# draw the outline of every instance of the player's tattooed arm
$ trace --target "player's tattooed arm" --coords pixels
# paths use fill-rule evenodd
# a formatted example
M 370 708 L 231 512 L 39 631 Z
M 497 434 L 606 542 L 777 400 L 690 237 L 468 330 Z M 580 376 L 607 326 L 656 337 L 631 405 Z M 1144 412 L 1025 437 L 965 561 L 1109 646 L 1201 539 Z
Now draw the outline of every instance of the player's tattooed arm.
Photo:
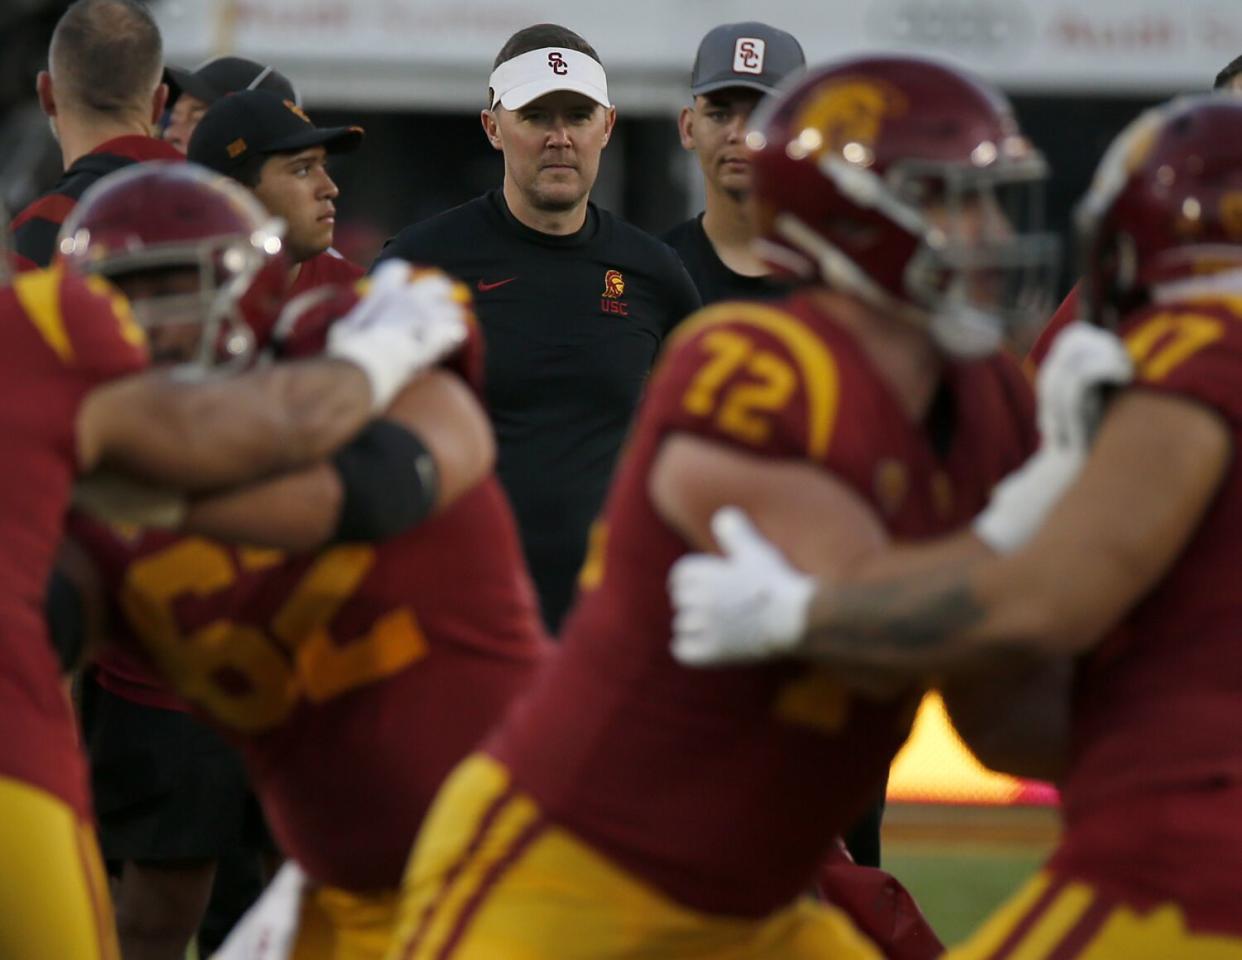
M 976 594 L 966 569 L 953 570 L 877 582 L 845 583 L 819 588 L 811 602 L 807 632 L 800 651 L 811 657 L 870 666 L 932 669 L 972 652 L 971 631 L 988 619 L 985 604 Z
M 1137 391 L 1118 397 L 1101 429 L 1086 467 L 1029 544 L 1018 552 L 961 566 L 946 565 L 941 573 L 918 577 L 893 577 L 870 583 L 840 582 L 823 584 L 809 603 L 807 649 L 815 657 L 854 656 L 873 661 L 936 663 L 965 653 L 1018 647 L 1054 655 L 1077 654 L 1088 649 L 1161 579 L 1193 536 L 1218 489 L 1233 454 L 1228 428 L 1217 414 L 1180 397 Z

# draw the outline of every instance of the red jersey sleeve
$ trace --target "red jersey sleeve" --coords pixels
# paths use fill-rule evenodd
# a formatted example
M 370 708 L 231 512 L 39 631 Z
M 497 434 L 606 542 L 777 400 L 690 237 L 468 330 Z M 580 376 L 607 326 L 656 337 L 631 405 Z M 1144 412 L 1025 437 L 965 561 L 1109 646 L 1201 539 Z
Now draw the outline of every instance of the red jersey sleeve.
M 839 378 L 836 360 L 824 339 L 796 316 L 776 307 L 748 303 L 729 303 L 707 308 L 692 316 L 674 333 L 660 361 L 652 383 L 650 403 L 668 432 L 683 431 L 770 456 L 824 460 L 831 444 L 838 403 Z
M 13 280 L 14 293 L 44 345 L 66 372 L 88 388 L 108 380 L 143 370 L 149 361 L 145 336 L 133 317 L 128 303 L 118 290 L 99 276 L 81 277 L 71 271 L 55 268 L 24 273 Z
M 1126 320 L 1121 333 L 1135 364 L 1135 385 L 1150 390 L 1190 398 L 1216 411 L 1235 428 L 1242 427 L 1242 301 L 1241 297 L 1214 298 L 1147 308 Z

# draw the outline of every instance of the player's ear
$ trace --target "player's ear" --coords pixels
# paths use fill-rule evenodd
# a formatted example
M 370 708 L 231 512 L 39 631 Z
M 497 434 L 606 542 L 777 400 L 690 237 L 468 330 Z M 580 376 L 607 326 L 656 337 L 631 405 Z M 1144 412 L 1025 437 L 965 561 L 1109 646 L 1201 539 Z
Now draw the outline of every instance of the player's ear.
M 503 150 L 503 142 L 499 130 L 499 125 L 495 113 L 491 110 L 485 109 L 480 112 L 481 123 L 486 137 L 493 148 L 497 150 Z
M 169 93 L 169 86 L 165 83 L 160 83 L 153 92 L 151 104 L 152 110 L 150 121 L 153 127 L 157 127 L 162 117 L 167 104 Z
M 36 90 L 41 110 L 49 117 L 56 117 L 57 110 L 54 95 L 54 87 L 52 78 L 48 70 L 42 70 L 37 74 L 36 83 Z
M 605 111 L 605 131 L 603 139 L 602 146 L 607 146 L 616 122 L 617 114 L 615 107 L 608 107 Z
M 682 108 L 678 121 L 678 129 L 681 144 L 685 150 L 692 151 L 696 148 L 693 137 L 693 129 L 694 111 L 690 105 Z

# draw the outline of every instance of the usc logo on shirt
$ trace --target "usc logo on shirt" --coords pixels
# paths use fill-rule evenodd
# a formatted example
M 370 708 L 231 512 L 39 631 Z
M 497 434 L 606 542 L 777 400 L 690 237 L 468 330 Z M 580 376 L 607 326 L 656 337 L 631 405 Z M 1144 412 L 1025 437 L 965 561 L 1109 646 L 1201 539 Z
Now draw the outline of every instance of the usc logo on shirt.
M 605 271 L 604 280 L 604 288 L 601 298 L 600 304 L 602 313 L 624 316 L 628 316 L 628 305 L 620 299 L 625 289 L 625 282 L 623 274 L 619 270 L 612 269 Z

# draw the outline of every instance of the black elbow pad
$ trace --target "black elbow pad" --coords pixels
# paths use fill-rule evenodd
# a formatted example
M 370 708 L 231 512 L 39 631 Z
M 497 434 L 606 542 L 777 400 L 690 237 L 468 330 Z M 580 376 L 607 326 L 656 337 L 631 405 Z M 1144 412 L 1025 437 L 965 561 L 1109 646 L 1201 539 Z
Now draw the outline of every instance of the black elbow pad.
M 331 542 L 374 542 L 394 537 L 425 519 L 433 510 L 438 500 L 439 484 L 438 470 L 432 454 L 417 435 L 391 420 L 373 420 L 333 457 L 332 463 L 341 481 L 343 493 L 337 525 Z

